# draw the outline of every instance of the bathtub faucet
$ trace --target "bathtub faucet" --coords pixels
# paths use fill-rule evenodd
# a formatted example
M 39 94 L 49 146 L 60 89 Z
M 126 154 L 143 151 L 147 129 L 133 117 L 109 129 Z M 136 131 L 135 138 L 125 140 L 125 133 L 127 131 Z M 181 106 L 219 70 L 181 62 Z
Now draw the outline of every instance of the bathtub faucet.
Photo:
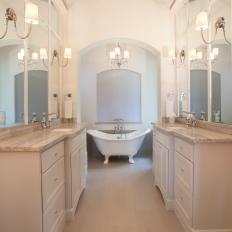
M 114 127 L 114 133 L 117 134 L 121 134 L 122 136 L 124 129 L 125 131 L 125 126 L 123 124 L 124 120 L 120 118 L 116 119 L 114 119 L 114 121 L 116 124 Z

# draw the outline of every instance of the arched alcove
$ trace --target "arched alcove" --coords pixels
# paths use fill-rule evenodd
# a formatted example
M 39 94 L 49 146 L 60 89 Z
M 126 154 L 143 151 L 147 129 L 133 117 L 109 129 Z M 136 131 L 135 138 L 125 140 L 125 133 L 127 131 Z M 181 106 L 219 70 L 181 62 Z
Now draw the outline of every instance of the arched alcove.
M 79 52 L 78 57 L 79 64 L 78 97 L 78 109 L 79 121 L 94 124 L 98 122 L 97 117 L 98 113 L 97 104 L 97 74 L 108 70 L 117 69 L 117 67 L 112 67 L 109 62 L 109 58 L 108 54 L 110 49 L 119 42 L 122 45 L 128 49 L 131 55 L 128 65 L 122 67 L 122 69 L 141 74 L 141 117 L 140 124 L 146 124 L 148 125 L 152 122 L 158 121 L 160 109 L 159 110 L 160 88 L 160 53 L 154 48 L 139 41 L 127 39 L 117 39 L 112 39 L 99 41 L 86 47 Z M 136 124 L 139 124 L 138 120 Z

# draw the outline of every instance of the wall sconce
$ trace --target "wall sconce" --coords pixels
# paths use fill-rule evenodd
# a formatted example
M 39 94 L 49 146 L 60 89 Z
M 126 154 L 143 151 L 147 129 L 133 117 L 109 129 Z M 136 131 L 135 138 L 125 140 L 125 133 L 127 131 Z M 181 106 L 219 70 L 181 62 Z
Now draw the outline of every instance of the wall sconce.
M 5 30 L 2 36 L 0 36 L 0 39 L 2 39 L 7 35 L 8 29 L 8 25 L 9 21 L 13 21 L 17 36 L 21 39 L 25 39 L 29 37 L 31 33 L 32 28 L 32 24 L 39 24 L 38 13 L 38 6 L 32 3 L 26 3 L 25 8 L 25 22 L 29 24 L 29 27 L 28 32 L 23 35 L 20 35 L 17 29 L 17 16 L 14 10 L 15 9 L 9 8 L 6 9 L 5 18 L 6 23 L 5 28 Z
M 207 59 L 205 54 L 203 58 L 203 53 L 202 51 L 198 51 L 195 49 L 192 50 L 190 50 L 189 54 L 189 58 L 191 62 L 201 61 L 205 62 L 206 65 L 207 63 Z M 219 54 L 219 48 L 213 48 L 210 54 L 210 59 L 212 62 L 216 60 L 216 59 Z
M 201 12 L 197 15 L 196 20 L 196 30 L 201 32 L 202 39 L 205 44 L 211 44 L 215 41 L 218 30 L 218 29 L 222 29 L 223 31 L 224 41 L 225 39 L 226 43 L 231 44 L 229 40 L 228 40 L 226 36 L 225 21 L 224 17 L 219 17 L 215 23 L 215 32 L 214 37 L 212 41 L 206 41 L 205 37 L 204 39 L 203 31 L 208 29 L 208 17 L 207 12 Z
M 52 59 L 50 65 L 53 65 L 55 57 L 56 58 L 57 58 L 59 66 L 62 67 L 66 67 L 68 64 L 69 59 L 73 58 L 72 57 L 72 53 L 71 48 L 65 48 L 64 55 L 64 59 L 65 60 L 61 61 L 60 56 L 57 50 L 54 50 L 52 55 Z M 48 67 L 48 63 L 47 65 L 46 60 L 48 60 L 48 57 L 46 48 L 41 48 L 40 51 L 40 59 L 44 60 L 43 61 L 44 66 L 47 67 Z
M 180 62 L 182 65 L 185 61 L 185 56 L 186 58 L 185 53 L 185 51 L 183 50 L 180 51 L 178 55 L 175 50 L 169 50 L 168 57 L 169 60 L 173 62 L 171 63 L 175 64 L 176 59 L 179 57 Z
M 37 52 L 33 52 L 29 47 L 28 49 L 28 64 L 30 65 L 34 63 L 36 62 L 34 61 L 37 61 L 39 57 L 39 54 Z M 25 53 L 24 49 L 21 49 L 19 53 L 18 54 L 18 59 L 20 64 L 24 64 L 25 60 Z

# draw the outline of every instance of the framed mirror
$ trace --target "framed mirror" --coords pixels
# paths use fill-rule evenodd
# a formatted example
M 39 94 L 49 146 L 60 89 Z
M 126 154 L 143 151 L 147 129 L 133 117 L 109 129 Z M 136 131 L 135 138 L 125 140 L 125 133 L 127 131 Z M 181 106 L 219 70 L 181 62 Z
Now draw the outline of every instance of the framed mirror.
M 29 123 L 37 121 L 42 121 L 43 113 L 48 114 L 48 71 L 49 67 L 48 62 L 44 61 L 40 58 L 40 48 L 48 48 L 48 14 L 49 16 L 48 7 L 48 2 L 41 0 L 36 0 L 35 2 L 38 6 L 40 14 L 40 24 L 35 27 L 31 35 L 28 40 L 27 46 L 28 58 L 27 65 L 28 63 L 28 121 Z
M 198 0 L 196 1 L 189 2 L 189 13 L 188 20 L 189 18 L 188 35 L 188 42 L 189 48 L 188 52 L 189 56 L 188 55 L 189 63 L 189 98 L 190 106 L 189 110 L 195 113 L 196 119 L 201 120 L 208 120 L 208 105 L 209 101 L 208 94 L 208 62 L 207 47 L 202 40 L 201 35 L 196 29 L 196 25 L 195 24 L 197 15 L 201 11 L 207 11 L 209 6 L 209 0 Z
M 212 98 L 211 112 L 212 116 L 212 121 L 217 123 L 221 123 L 232 124 L 232 109 L 231 104 L 229 99 L 232 99 L 232 93 L 231 89 L 232 85 L 232 74 L 231 51 L 231 44 L 228 44 L 225 40 L 222 31 L 218 31 L 221 33 L 218 33 L 215 41 L 211 47 L 211 76 L 212 80 L 211 84 Z M 210 13 L 211 22 L 210 24 L 212 32 L 213 33 L 215 29 L 214 24 L 219 17 L 224 17 L 225 23 L 225 34 L 227 40 L 231 41 L 231 1 L 227 0 L 218 0 L 213 2 L 211 6 Z
M 3 39 L 0 40 L 0 127 L 9 127 L 24 124 L 24 93 L 23 95 L 24 84 L 22 83 L 18 84 L 18 77 L 24 77 L 24 66 L 18 60 L 18 51 L 22 50 L 24 45 L 22 40 L 17 37 L 13 26 L 9 25 L 7 36 Z M 19 31 L 24 31 L 24 0 L 4 0 L 0 2 L 0 14 L 3 19 L 6 9 L 10 7 L 14 9 L 17 14 L 18 20 L 17 26 Z M 0 24 L 0 28 L 5 28 L 5 21 L 1 19 Z M 2 29 L 1 32 L 2 35 Z

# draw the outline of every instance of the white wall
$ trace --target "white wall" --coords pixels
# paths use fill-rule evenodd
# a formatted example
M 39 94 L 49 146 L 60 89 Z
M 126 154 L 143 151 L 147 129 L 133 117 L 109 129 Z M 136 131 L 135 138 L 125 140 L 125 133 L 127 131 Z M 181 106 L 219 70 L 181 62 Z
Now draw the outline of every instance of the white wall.
M 155 56 L 150 52 L 138 47 L 130 45 L 125 46 L 130 52 L 131 56 L 129 60 L 128 66 L 124 67 L 141 74 L 141 95 L 142 105 L 142 122 L 148 125 L 152 122 L 157 122 L 158 118 L 158 95 L 159 89 L 158 85 L 159 81 L 159 59 L 158 55 Z M 110 69 L 111 67 L 109 63 L 108 53 L 109 51 L 109 45 L 105 45 L 107 46 L 102 46 L 92 49 L 85 54 L 81 56 L 80 61 L 80 83 L 79 87 L 80 97 L 80 108 L 81 120 L 79 121 L 90 123 L 94 123 L 98 120 L 96 119 L 97 113 L 97 100 L 96 102 L 97 94 L 97 88 L 96 77 L 97 73 Z
M 63 83 L 64 93 L 73 93 L 74 106 L 78 104 L 77 95 L 78 97 L 79 62 L 79 53 L 85 48 L 94 43 L 114 38 L 125 38 L 140 41 L 151 46 L 159 52 L 161 53 L 161 59 L 160 68 L 162 87 L 162 99 L 164 99 L 166 92 L 175 91 L 176 87 L 174 73 L 174 68 L 167 59 L 167 47 L 174 47 L 174 22 L 173 17 L 168 9 L 160 4 L 155 3 L 153 0 L 116 0 L 96 0 L 92 1 L 88 0 L 79 0 L 74 3 L 69 11 L 68 18 L 66 44 L 73 48 L 73 58 L 70 65 L 64 71 L 64 79 Z M 76 117 L 79 112 L 77 112 L 77 107 L 75 107 L 73 117 Z M 162 101 L 162 106 L 165 104 Z

